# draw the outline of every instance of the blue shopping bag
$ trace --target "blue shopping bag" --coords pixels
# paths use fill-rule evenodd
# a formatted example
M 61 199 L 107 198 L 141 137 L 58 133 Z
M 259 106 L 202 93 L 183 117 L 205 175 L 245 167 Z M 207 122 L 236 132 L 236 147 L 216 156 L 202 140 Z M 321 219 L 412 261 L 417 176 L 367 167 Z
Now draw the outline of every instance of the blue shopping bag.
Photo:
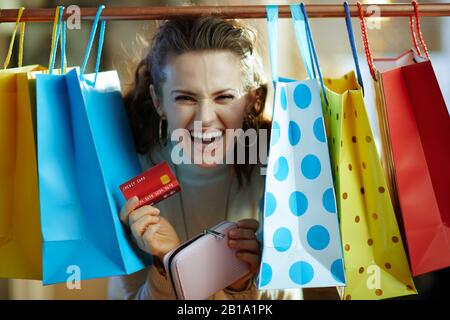
M 37 99 L 38 161 L 41 219 L 43 240 L 43 284 L 52 284 L 66 281 L 70 274 L 76 270 L 82 280 L 87 279 L 130 274 L 140 270 L 150 263 L 149 257 L 136 249 L 119 219 L 119 210 L 125 202 L 118 186 L 141 172 L 121 95 L 119 79 L 116 71 L 98 72 L 102 44 L 104 36 L 105 22 L 101 22 L 99 46 L 95 75 L 83 75 L 98 24 L 101 7 L 94 23 L 84 63 L 80 73 L 76 68 L 63 75 L 37 75 L 36 80 Z
M 303 81 L 279 78 L 277 68 L 278 34 L 277 28 L 278 8 L 275 4 L 267 7 L 270 58 L 275 90 L 275 94 L 271 137 L 265 188 L 263 231 L 263 252 L 258 284 L 259 289 L 286 289 L 290 288 L 340 286 L 345 285 L 341 243 L 330 161 L 327 144 L 319 83 L 314 77 L 316 69 L 323 89 L 320 71 L 305 12 L 297 5 L 290 5 L 298 44 L 310 79 Z

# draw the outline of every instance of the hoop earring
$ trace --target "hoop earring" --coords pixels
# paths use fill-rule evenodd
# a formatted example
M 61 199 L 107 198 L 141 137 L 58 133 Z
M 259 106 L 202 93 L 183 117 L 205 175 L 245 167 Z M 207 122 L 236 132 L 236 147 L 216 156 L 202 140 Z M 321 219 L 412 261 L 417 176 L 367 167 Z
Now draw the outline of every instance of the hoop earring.
M 165 116 L 163 114 L 160 118 L 159 123 L 159 143 L 161 147 L 165 147 L 167 144 L 167 121 Z M 166 122 L 165 130 L 166 132 L 164 138 L 163 135 L 163 122 Z

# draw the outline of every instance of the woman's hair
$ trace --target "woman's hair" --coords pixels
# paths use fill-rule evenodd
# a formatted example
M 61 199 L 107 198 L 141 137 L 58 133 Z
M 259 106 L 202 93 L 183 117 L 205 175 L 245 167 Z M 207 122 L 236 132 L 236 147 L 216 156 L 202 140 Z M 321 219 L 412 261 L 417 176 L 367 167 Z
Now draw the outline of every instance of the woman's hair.
M 243 71 L 243 85 L 246 92 L 253 88 L 257 92 L 248 112 L 243 120 L 243 130 L 253 128 L 257 130 L 262 129 L 270 130 L 270 123 L 264 118 L 263 114 L 267 93 L 267 85 L 262 75 L 261 61 L 255 50 L 256 42 L 256 31 L 234 20 L 224 20 L 216 17 L 206 16 L 194 18 L 181 18 L 167 21 L 160 26 L 152 41 L 150 49 L 145 58 L 141 60 L 137 67 L 134 78 L 134 84 L 124 97 L 126 107 L 137 151 L 142 154 L 148 154 L 154 147 L 159 146 L 160 134 L 160 117 L 156 110 L 150 94 L 149 85 L 153 84 L 157 95 L 161 97 L 162 85 L 166 79 L 163 69 L 171 55 L 178 55 L 188 52 L 210 50 L 229 50 L 238 57 Z M 254 165 L 248 164 L 238 164 L 234 164 L 240 185 L 242 186 L 244 179 L 249 180 Z M 168 131 L 163 128 L 163 133 Z

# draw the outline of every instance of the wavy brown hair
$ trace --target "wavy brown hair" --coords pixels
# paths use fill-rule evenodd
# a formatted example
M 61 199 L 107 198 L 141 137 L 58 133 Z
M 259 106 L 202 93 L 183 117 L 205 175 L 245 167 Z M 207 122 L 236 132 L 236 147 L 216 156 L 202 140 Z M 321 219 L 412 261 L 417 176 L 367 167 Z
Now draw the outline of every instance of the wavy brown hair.
M 243 85 L 246 92 L 254 90 L 255 94 L 248 112 L 243 120 L 242 129 L 244 130 L 252 128 L 257 130 L 262 129 L 270 130 L 270 122 L 265 119 L 263 114 L 267 93 L 267 85 L 262 75 L 262 70 L 260 58 L 256 52 L 256 31 L 235 20 L 226 20 L 209 16 L 193 18 L 180 18 L 164 22 L 159 28 L 153 38 L 149 51 L 137 66 L 132 87 L 126 94 L 124 99 L 137 151 L 142 154 L 149 154 L 152 149 L 160 145 L 159 131 L 160 117 L 156 110 L 150 94 L 149 86 L 153 84 L 157 95 L 161 97 L 162 85 L 166 79 L 163 69 L 171 55 L 179 55 L 187 52 L 209 50 L 228 50 L 239 57 L 243 73 Z M 249 181 L 251 173 L 255 165 L 249 164 L 233 164 L 241 187 L 244 181 Z M 168 132 L 163 127 L 163 132 Z

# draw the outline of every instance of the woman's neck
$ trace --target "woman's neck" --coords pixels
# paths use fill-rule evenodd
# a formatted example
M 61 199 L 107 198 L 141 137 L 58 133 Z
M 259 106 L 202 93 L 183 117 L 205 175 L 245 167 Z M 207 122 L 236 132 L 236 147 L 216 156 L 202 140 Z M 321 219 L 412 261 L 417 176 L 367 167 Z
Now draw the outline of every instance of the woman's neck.
M 161 152 L 164 159 L 175 167 L 178 180 L 179 179 L 191 179 L 203 177 L 210 177 L 221 176 L 227 174 L 234 166 L 223 163 L 212 166 L 203 166 L 193 163 L 185 163 L 188 161 L 183 161 L 179 164 L 174 164 L 172 160 L 172 151 L 175 145 L 172 141 L 168 140 L 167 145 L 162 148 Z

